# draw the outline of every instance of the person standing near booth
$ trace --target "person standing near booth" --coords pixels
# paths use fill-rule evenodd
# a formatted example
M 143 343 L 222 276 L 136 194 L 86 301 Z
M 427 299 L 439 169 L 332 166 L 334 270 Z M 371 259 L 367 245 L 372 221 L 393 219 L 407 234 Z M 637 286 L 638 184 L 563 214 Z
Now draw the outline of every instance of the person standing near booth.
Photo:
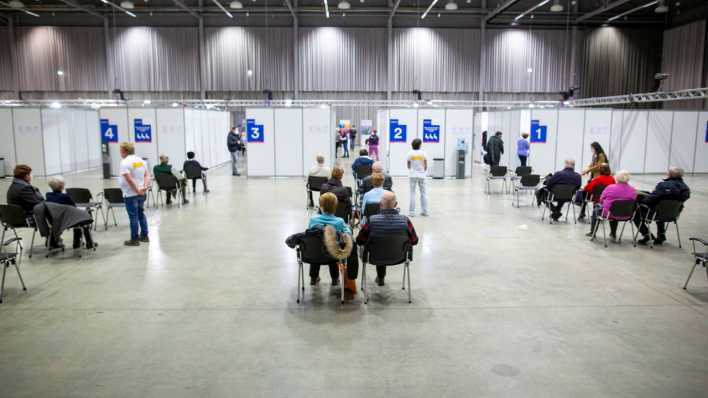
M 530 151 L 530 144 L 528 140 L 529 134 L 524 132 L 521 137 L 517 142 L 517 154 L 520 161 L 520 166 L 525 167 L 527 166 L 527 161 Z
M 412 142 L 412 149 L 407 156 L 407 166 L 409 170 L 410 200 L 409 215 L 415 217 L 416 197 L 416 188 L 420 188 L 421 204 L 421 216 L 428 216 L 428 203 L 426 182 L 428 163 L 428 159 L 426 154 L 421 148 L 422 140 L 416 137 Z
M 230 153 L 232 166 L 232 176 L 240 176 L 238 169 L 238 164 L 240 159 L 241 149 L 242 144 L 240 135 L 236 127 L 232 127 L 228 134 L 227 139 L 227 148 Z M 239 128 L 240 131 L 240 125 Z
M 123 243 L 127 246 L 139 246 L 141 242 L 145 243 L 149 242 L 147 221 L 144 212 L 145 195 L 149 188 L 150 184 L 150 176 L 145 161 L 141 158 L 135 155 L 135 151 L 134 144 L 129 142 L 122 142 L 120 145 L 120 157 L 121 155 L 119 182 L 124 198 L 126 210 L 129 217 L 131 238 Z
M 371 133 L 366 142 L 369 148 L 368 152 L 370 157 L 376 161 L 379 161 L 379 149 L 378 151 L 379 143 L 379 137 L 377 133 L 376 129 L 372 129 Z

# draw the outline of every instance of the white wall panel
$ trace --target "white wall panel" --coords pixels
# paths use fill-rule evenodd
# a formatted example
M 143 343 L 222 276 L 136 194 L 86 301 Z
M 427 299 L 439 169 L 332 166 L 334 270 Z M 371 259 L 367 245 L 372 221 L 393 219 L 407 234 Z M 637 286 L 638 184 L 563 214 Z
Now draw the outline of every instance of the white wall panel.
M 111 159 L 111 174 L 117 176 L 119 172 L 119 166 L 121 161 L 119 147 L 120 142 L 125 141 L 132 141 L 132 134 L 129 128 L 127 109 L 121 108 L 102 108 L 99 112 L 100 119 L 108 119 L 109 123 L 117 126 L 117 131 L 113 133 L 117 135 L 118 142 L 113 142 L 109 143 L 109 151 Z
M 623 111 L 619 109 L 614 109 L 612 114 L 611 123 L 610 144 L 608 150 L 607 148 L 610 168 L 614 172 L 620 169 L 619 168 L 622 152 L 623 124 L 624 123 L 623 116 Z
M 15 147 L 13 126 L 12 109 L 0 109 L 0 158 L 4 158 L 6 171 L 5 169 L 6 175 L 11 175 L 14 167 L 16 163 L 15 158 Z
M 70 135 L 67 140 L 67 141 L 72 148 L 74 157 L 73 162 L 73 167 L 74 171 L 85 170 L 89 168 L 89 146 L 88 129 L 86 123 L 86 114 L 90 111 L 80 110 L 75 110 L 72 115 L 72 121 L 70 127 Z
M 158 154 L 165 154 L 170 158 L 170 162 L 176 170 L 181 170 L 186 157 L 184 109 L 178 108 L 170 108 L 166 109 L 156 109 L 157 141 Z
M 700 112 L 698 116 L 698 125 L 696 133 L 696 145 L 694 165 L 694 172 L 699 172 L 704 173 L 708 172 L 708 112 Z
M 196 110 L 187 108 L 188 109 L 184 109 L 185 140 L 185 159 L 186 157 L 186 152 L 193 151 L 195 147 L 195 143 L 197 135 L 198 123 L 196 116 L 197 112 Z
M 616 171 L 622 169 L 626 169 L 633 173 L 644 173 L 644 159 L 646 151 L 646 144 L 648 115 L 646 111 L 615 111 L 615 119 L 621 120 L 622 129 L 617 135 L 613 130 L 613 136 L 620 136 L 618 149 L 613 145 L 614 156 L 619 156 L 619 166 Z
M 62 149 L 60 133 L 62 120 L 70 110 L 41 109 L 43 141 L 44 143 L 44 154 L 45 174 L 48 175 L 60 174 L 62 171 L 62 160 L 61 153 Z M 64 156 L 69 156 L 69 153 Z
M 274 109 L 275 160 L 276 176 L 303 176 L 303 153 L 302 149 L 303 141 L 302 133 L 303 135 L 302 109 L 282 108 Z
M 583 136 L 585 120 L 585 110 L 559 110 L 558 121 L 556 155 L 555 170 L 561 170 L 566 159 L 572 159 L 576 161 L 576 170 L 580 169 L 583 151 Z
M 558 117 L 558 110 L 537 110 L 535 109 L 531 111 L 529 125 L 525 127 L 525 131 L 528 131 L 530 135 L 536 135 L 539 133 L 531 129 L 530 120 L 538 120 L 540 126 L 546 126 L 546 142 L 532 142 L 530 145 L 530 155 L 527 163 L 532 167 L 534 174 L 545 175 L 554 171 L 555 165 L 556 144 Z M 509 149 L 515 161 L 513 164 L 515 166 L 519 164 L 517 152 L 517 142 L 520 137 L 517 135 L 516 139 L 509 143 Z M 530 136 L 529 139 L 531 142 L 534 137 Z
M 135 151 L 136 155 L 148 159 L 150 169 L 158 163 L 157 142 L 158 133 L 157 129 L 155 109 L 153 108 L 129 108 L 128 113 L 129 123 L 131 134 L 135 143 Z M 136 119 L 141 119 L 143 125 L 147 125 L 151 126 L 152 137 L 150 142 L 138 142 L 134 139 L 136 134 L 135 127 Z
M 41 113 L 39 108 L 22 108 L 18 109 L 13 109 L 14 129 L 14 135 L 17 159 L 15 160 L 19 164 L 26 164 L 33 168 L 33 174 L 40 176 L 46 175 L 44 163 L 43 140 Z
M 96 111 L 86 111 L 84 113 L 86 126 L 88 150 L 89 167 L 100 167 L 102 163 L 100 126 L 99 123 L 99 113 Z
M 472 142 L 473 142 L 474 120 L 476 116 L 472 109 L 447 109 L 445 120 L 445 176 L 455 176 L 457 168 L 457 144 L 458 138 L 462 138 L 466 140 L 467 150 L 465 176 L 471 175 L 472 160 L 474 152 Z
M 673 112 L 667 111 L 649 111 L 646 153 L 644 173 L 665 173 L 668 167 L 673 117 Z
M 67 173 L 76 171 L 76 148 L 73 142 L 75 136 L 82 136 L 83 125 L 84 121 L 81 117 L 79 121 L 79 114 L 83 111 L 76 109 L 67 109 L 60 114 L 59 127 L 59 136 L 60 144 L 59 148 L 61 163 L 61 173 Z M 86 147 L 85 141 L 82 147 Z
M 333 154 L 331 151 L 334 127 L 330 126 L 330 110 L 319 108 L 304 108 L 302 116 L 303 149 L 302 164 L 304 174 L 307 175 L 308 171 L 315 163 L 316 156 L 321 155 L 325 157 L 325 163 L 331 166 L 334 164 Z
M 273 109 L 255 108 L 246 108 L 246 119 L 253 119 L 257 125 L 263 125 L 263 130 L 259 133 L 263 135 L 263 142 L 253 142 L 248 139 L 254 136 L 252 131 L 247 131 L 248 153 L 247 159 L 248 165 L 248 177 L 261 176 L 273 176 L 275 173 L 275 167 L 274 124 L 274 114 Z
M 443 109 L 438 109 L 420 108 L 418 110 L 417 129 L 419 133 L 419 137 L 423 142 L 422 146 L 429 158 L 429 167 L 428 169 L 429 175 L 432 170 L 433 159 L 438 158 L 445 158 L 446 127 L 445 110 Z M 423 126 L 426 119 L 431 120 L 431 124 L 439 126 L 439 142 L 425 142 Z
M 683 112 L 675 111 L 674 116 L 671 143 L 671 149 L 669 165 L 681 167 L 687 172 L 693 172 L 694 159 L 695 149 L 697 144 L 695 131 L 698 121 L 698 112 Z
M 389 109 L 377 109 L 377 118 L 376 123 L 377 133 L 379 136 L 379 158 L 384 166 L 385 170 L 389 171 L 389 166 L 388 159 L 386 155 L 387 147 L 388 127 Z
M 592 160 L 592 151 L 590 145 L 593 142 L 598 142 L 603 148 L 607 154 L 609 154 L 612 126 L 612 110 L 594 110 L 587 109 L 585 115 L 584 138 L 582 149 L 582 159 L 580 163 L 576 165 L 576 170 L 581 170 L 587 166 Z
M 389 142 L 389 138 L 397 132 L 389 132 L 386 136 L 387 150 L 389 161 L 389 173 L 394 176 L 404 176 L 408 175 L 406 156 L 412 149 L 410 144 L 413 139 L 418 138 L 417 125 L 417 109 L 391 109 L 389 115 L 389 120 L 387 130 L 389 130 L 391 120 L 398 120 L 398 125 L 405 125 L 407 130 L 405 138 L 405 142 Z

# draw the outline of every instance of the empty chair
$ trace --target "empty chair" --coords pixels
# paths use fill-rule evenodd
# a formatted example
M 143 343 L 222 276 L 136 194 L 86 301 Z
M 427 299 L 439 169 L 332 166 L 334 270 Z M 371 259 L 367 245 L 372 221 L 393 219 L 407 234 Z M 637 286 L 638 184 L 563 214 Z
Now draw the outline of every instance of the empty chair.
M 114 222 L 114 226 L 118 226 L 117 221 L 115 216 L 114 207 L 125 207 L 125 203 L 124 198 L 122 192 L 120 188 L 105 188 L 103 197 L 107 204 L 106 209 L 104 221 L 104 229 L 107 230 L 108 226 L 108 214 L 111 213 Z
M 532 167 L 528 166 L 517 166 L 515 170 L 514 175 L 510 176 L 510 182 L 513 183 L 521 178 L 526 175 L 530 175 L 532 172 Z
M 653 223 L 660 222 L 669 223 L 673 223 L 676 229 L 679 248 L 682 247 L 679 228 L 677 221 L 683 209 L 683 202 L 678 200 L 662 199 L 656 205 L 653 211 L 649 210 L 645 211 L 646 216 L 642 219 L 641 223 L 648 227 Z M 639 205 L 648 209 L 647 205 L 641 204 Z M 653 242 L 652 242 L 650 247 L 654 247 Z M 639 227 L 636 234 L 639 235 Z
M 2 222 L 3 230 L 2 234 L 0 238 L 0 242 L 4 242 L 7 229 L 12 230 L 15 237 L 18 237 L 16 229 L 23 228 L 29 228 L 33 229 L 30 247 L 29 256 L 31 259 L 33 252 L 34 243 L 37 231 L 36 222 L 32 216 L 28 217 L 23 209 L 16 205 L 9 205 L 5 204 L 0 206 L 0 221 Z
M 558 202 L 562 211 L 562 206 L 569 205 L 566 213 L 565 220 L 567 222 L 569 212 L 572 207 L 573 211 L 573 218 L 575 223 L 577 223 L 575 215 L 575 208 L 572 204 L 572 200 L 577 189 L 577 186 L 568 184 L 557 184 L 550 188 L 550 191 L 545 200 L 544 203 L 541 221 L 544 221 L 546 210 L 550 208 L 554 202 Z M 552 223 L 554 219 L 550 218 L 550 223 Z
M 102 219 L 105 219 L 105 213 L 104 213 L 101 199 L 94 200 L 94 199 L 89 189 L 83 188 L 67 188 L 66 192 L 69 196 L 79 208 L 84 208 L 89 214 L 93 216 L 93 211 L 100 212 Z M 94 223 L 94 229 L 97 228 L 98 223 Z M 102 196 L 101 192 L 96 196 Z
M 368 303 L 369 298 L 366 279 L 366 268 L 367 264 L 379 266 L 391 266 L 404 264 L 403 275 L 402 290 L 406 290 L 406 281 L 408 292 L 408 302 L 412 303 L 410 281 L 410 263 L 413 259 L 413 252 L 410 238 L 407 233 L 400 233 L 402 234 L 371 236 L 362 251 L 362 281 L 361 283 L 365 298 L 365 303 Z
M 520 192 L 529 192 L 534 193 L 540 182 L 540 175 L 534 174 L 528 174 L 520 177 L 519 184 L 514 185 L 514 191 L 516 202 L 516 207 L 520 207 Z
M 162 198 L 162 191 L 174 194 L 178 202 L 178 204 L 180 207 L 184 199 L 181 195 L 180 183 L 176 176 L 170 173 L 159 173 L 155 178 L 158 188 L 157 196 L 159 205 L 163 205 Z
M 321 185 L 328 181 L 329 177 L 308 176 L 306 184 L 308 207 L 309 208 L 311 203 L 313 205 L 315 204 L 311 202 L 312 192 L 320 192 Z
M 300 303 L 304 298 L 305 283 L 304 274 L 304 263 L 317 266 L 333 264 L 340 262 L 330 255 L 327 251 L 323 242 L 322 234 L 309 234 L 302 237 L 299 241 L 296 248 L 297 257 L 299 269 L 298 272 L 298 290 L 297 302 Z M 340 267 L 340 288 L 341 302 L 344 303 L 344 276 L 342 272 L 343 268 Z
M 507 184 L 506 180 L 507 172 L 507 166 L 491 166 L 486 178 L 487 188 L 487 194 L 491 194 L 491 181 L 496 180 L 501 180 L 503 183 L 503 192 L 507 192 Z
M 632 221 L 636 208 L 636 200 L 615 200 L 610 206 L 609 213 L 604 215 L 602 209 L 599 210 L 599 214 L 597 219 L 597 223 L 593 232 L 591 240 L 595 240 L 598 229 L 602 224 L 604 246 L 607 247 L 607 237 L 605 224 L 609 221 L 612 222 L 622 222 L 622 228 L 618 237 L 618 242 L 621 242 L 622 235 L 627 223 L 631 224 L 633 243 L 636 248 L 636 240 L 634 232 L 634 226 Z
M 700 238 L 692 237 L 688 239 L 692 242 L 693 252 L 691 253 L 694 257 L 694 264 L 682 289 L 686 289 L 696 267 L 696 266 L 701 265 L 705 268 L 707 279 L 708 277 L 708 268 L 707 264 L 708 260 L 708 251 L 706 250 L 708 247 L 708 241 Z M 702 245 L 702 251 L 696 251 L 696 242 Z
M 2 267 L 2 279 L 0 283 L 0 303 L 2 303 L 4 295 L 4 289 L 5 285 L 7 268 L 14 266 L 20 282 L 23 291 L 27 290 L 19 268 L 21 262 L 22 252 L 22 247 L 21 242 L 22 238 L 14 237 L 5 242 L 0 242 L 0 267 Z M 13 244 L 15 244 L 14 250 L 6 251 L 4 248 Z

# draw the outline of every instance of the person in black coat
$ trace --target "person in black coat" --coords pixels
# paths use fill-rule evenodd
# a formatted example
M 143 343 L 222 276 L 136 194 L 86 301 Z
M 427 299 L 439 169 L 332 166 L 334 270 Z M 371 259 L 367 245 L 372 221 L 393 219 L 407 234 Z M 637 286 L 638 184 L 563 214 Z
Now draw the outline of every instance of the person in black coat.
M 684 170 L 678 167 L 670 167 L 667 173 L 667 178 L 659 182 L 652 193 L 640 191 L 637 199 L 640 204 L 645 205 L 639 207 L 639 211 L 636 212 L 633 220 L 643 237 L 636 242 L 645 246 L 652 237 L 647 226 L 642 222 L 644 218 L 652 215 L 657 204 L 663 200 L 675 200 L 684 202 L 690 198 L 690 190 L 683 180 Z M 656 221 L 657 229 L 657 235 L 654 240 L 654 245 L 661 245 L 666 239 L 666 227 L 664 222 Z
M 582 184 L 582 180 L 581 175 L 574 170 L 575 162 L 572 158 L 565 160 L 565 165 L 564 169 L 559 171 L 545 179 L 543 187 L 536 191 L 537 202 L 539 206 L 543 203 L 553 187 L 557 185 L 572 185 L 579 189 Z M 556 204 L 551 204 L 549 208 L 551 211 L 551 218 L 556 222 L 562 215 L 561 211 L 562 206 L 568 201 L 557 201 Z
M 27 216 L 32 215 L 34 206 L 42 202 L 44 199 L 38 189 L 30 184 L 32 177 L 32 170 L 30 166 L 22 164 L 18 164 L 14 169 L 13 175 L 14 175 L 13 181 L 7 192 L 7 203 L 21 207 Z
M 336 165 L 332 170 L 331 177 L 328 181 L 322 184 L 320 190 L 320 194 L 323 195 L 324 193 L 331 192 L 337 197 L 338 201 L 343 201 L 351 203 L 352 192 L 350 187 L 346 187 L 342 185 L 342 180 L 344 173 L 344 169 Z
M 68 194 L 64 192 L 65 183 L 62 177 L 51 177 L 48 182 L 48 184 L 52 191 L 46 194 L 46 201 L 49 202 L 76 207 L 75 203 Z M 80 248 L 82 234 L 86 242 L 86 248 L 89 249 L 99 245 L 93 241 L 91 234 L 91 224 L 86 224 L 73 229 L 73 248 L 76 249 Z

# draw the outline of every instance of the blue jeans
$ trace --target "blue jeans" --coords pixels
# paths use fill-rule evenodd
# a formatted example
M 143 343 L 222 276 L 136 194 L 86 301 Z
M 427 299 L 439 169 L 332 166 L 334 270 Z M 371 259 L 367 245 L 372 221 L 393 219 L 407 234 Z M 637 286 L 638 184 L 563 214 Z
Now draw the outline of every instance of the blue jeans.
M 125 206 L 130 220 L 131 240 L 137 240 L 140 238 L 144 238 L 148 236 L 148 227 L 146 218 L 144 212 L 144 204 L 147 197 L 138 195 L 139 196 L 125 197 Z

